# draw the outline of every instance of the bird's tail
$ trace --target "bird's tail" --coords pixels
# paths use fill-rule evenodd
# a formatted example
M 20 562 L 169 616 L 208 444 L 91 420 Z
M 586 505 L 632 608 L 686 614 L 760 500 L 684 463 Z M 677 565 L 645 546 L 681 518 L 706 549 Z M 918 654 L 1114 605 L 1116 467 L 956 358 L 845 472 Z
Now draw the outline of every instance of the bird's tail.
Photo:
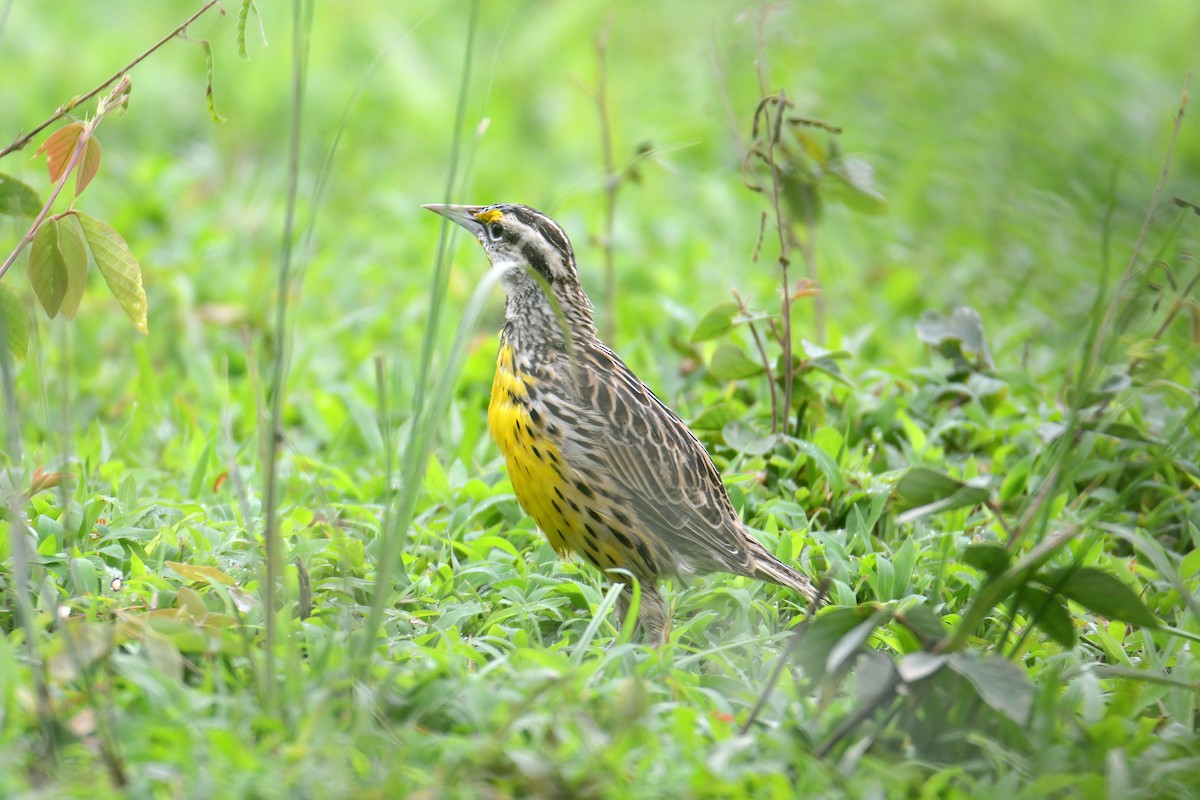
M 784 586 L 795 591 L 811 604 L 816 604 L 818 597 L 818 590 L 811 580 L 798 571 L 782 562 L 758 542 L 751 539 L 753 543 L 750 552 L 751 561 L 750 566 L 751 573 L 754 578 Z

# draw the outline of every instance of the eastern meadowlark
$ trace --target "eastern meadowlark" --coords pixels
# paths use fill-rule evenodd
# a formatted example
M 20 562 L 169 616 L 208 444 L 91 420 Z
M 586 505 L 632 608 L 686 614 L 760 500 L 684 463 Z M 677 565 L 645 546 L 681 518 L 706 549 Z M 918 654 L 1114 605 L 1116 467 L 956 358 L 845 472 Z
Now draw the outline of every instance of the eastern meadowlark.
M 656 585 L 659 579 L 722 571 L 788 586 L 812 603 L 818 594 L 810 580 L 775 557 L 748 533 L 735 511 L 710 456 L 688 428 L 597 336 L 591 304 L 579 282 L 572 246 L 562 228 L 546 215 L 524 205 L 424 205 L 467 229 L 480 241 L 508 296 L 488 414 L 490 432 L 504 455 L 516 497 L 561 556 L 576 551 L 616 582 L 628 582 L 621 569 L 638 578 L 642 591 L 638 622 L 649 640 L 664 641 L 669 619 Z M 620 593 L 619 611 L 624 618 L 629 591 Z

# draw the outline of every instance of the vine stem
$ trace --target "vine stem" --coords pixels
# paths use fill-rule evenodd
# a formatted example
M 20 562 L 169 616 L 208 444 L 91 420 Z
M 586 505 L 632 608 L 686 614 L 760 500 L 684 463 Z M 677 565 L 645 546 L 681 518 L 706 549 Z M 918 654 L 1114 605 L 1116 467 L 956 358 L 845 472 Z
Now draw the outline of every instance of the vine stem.
M 189 18 L 149 48 L 85 94 L 71 99 L 62 105 L 49 117 L 26 134 L 19 135 L 12 143 L 0 150 L 0 158 L 23 148 L 42 131 L 80 105 L 94 97 L 114 82 L 127 74 L 131 69 L 171 40 L 185 31 L 190 24 L 214 6 L 219 5 L 220 0 L 211 0 Z

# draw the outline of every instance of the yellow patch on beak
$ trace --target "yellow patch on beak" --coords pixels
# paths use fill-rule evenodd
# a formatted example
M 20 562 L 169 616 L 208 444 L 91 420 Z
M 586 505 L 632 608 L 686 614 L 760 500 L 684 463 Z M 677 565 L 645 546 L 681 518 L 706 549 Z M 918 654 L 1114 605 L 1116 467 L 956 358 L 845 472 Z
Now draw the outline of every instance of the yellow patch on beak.
M 475 219 L 479 222 L 485 225 L 498 220 L 502 218 L 503 214 L 500 210 L 493 208 L 487 209 L 475 215 Z

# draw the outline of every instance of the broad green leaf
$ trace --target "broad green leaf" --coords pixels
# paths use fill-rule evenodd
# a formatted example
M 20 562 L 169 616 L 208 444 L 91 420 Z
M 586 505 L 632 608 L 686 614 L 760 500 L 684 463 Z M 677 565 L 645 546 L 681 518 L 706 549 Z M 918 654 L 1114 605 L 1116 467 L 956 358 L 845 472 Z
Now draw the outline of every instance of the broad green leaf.
M 97 138 L 93 134 L 86 143 L 84 153 L 76 171 L 77 176 L 75 193 L 78 198 L 94 177 L 99 168 L 101 160 L 101 146 Z
M 848 350 L 832 350 L 821 346 L 806 339 L 801 339 L 801 351 L 806 359 L 813 361 L 824 359 L 833 360 L 850 358 L 851 354 Z
M 56 317 L 61 307 L 67 291 L 68 279 L 67 267 L 59 250 L 57 230 L 58 222 L 53 219 L 47 219 L 41 224 L 35 233 L 29 257 L 29 277 L 36 296 L 50 318 Z
M 914 683 L 929 677 L 941 669 L 949 658 L 947 655 L 930 653 L 925 651 L 920 651 L 907 654 L 900 658 L 896 665 L 900 677 L 907 683 Z
M 1020 726 L 1026 723 L 1032 707 L 1033 690 L 1026 673 L 1022 668 L 997 655 L 980 656 L 972 653 L 953 653 L 947 660 L 947 666 L 967 679 L 975 689 L 981 699 L 989 706 L 1007 716 Z
M 0 321 L 7 336 L 8 348 L 19 361 L 25 361 L 28 345 L 28 322 L 25 309 L 18 295 L 0 281 Z
M 894 494 L 900 506 L 909 509 L 897 517 L 898 522 L 907 522 L 921 517 L 954 509 L 973 506 L 986 501 L 990 496 L 987 489 L 967 485 L 931 468 L 915 467 L 908 470 L 897 483 Z
M 987 343 L 981 316 L 976 310 L 970 307 L 956 307 L 948 318 L 934 311 L 926 311 L 916 324 L 916 332 L 920 340 L 935 347 L 953 343 L 960 345 L 963 351 L 977 355 L 982 363 L 989 368 L 992 364 L 990 349 Z
M 722 431 L 722 435 L 727 445 L 735 451 L 750 455 L 762 455 L 770 451 L 775 443 L 776 439 L 774 435 L 761 435 L 749 425 L 740 420 L 735 419 L 725 425 Z
M 1157 628 L 1160 622 L 1146 607 L 1136 593 L 1113 575 L 1094 568 L 1085 567 L 1072 570 L 1064 577 L 1064 570 L 1059 570 L 1047 575 L 1042 581 L 1051 588 L 1056 587 L 1060 593 L 1101 616 L 1145 627 Z
M 1060 597 L 1038 588 L 1027 585 L 1021 592 L 1021 606 L 1030 616 L 1032 622 L 1052 639 L 1064 647 L 1070 648 L 1076 644 L 1077 635 L 1073 621 L 1064 603 Z
M 0 215 L 19 217 L 35 217 L 42 208 L 42 202 L 34 189 L 26 184 L 8 175 L 0 174 Z
M 75 212 L 97 265 L 114 295 L 138 330 L 144 334 L 148 332 L 147 319 L 147 301 L 142 282 L 141 268 L 125 241 L 115 230 L 106 224 L 82 212 Z
M 1088 670 L 1099 678 L 1116 678 L 1183 688 L 1191 692 L 1200 692 L 1200 683 L 1188 680 L 1148 669 L 1127 667 L 1122 665 L 1092 664 Z
M 854 672 L 854 684 L 856 699 L 860 706 L 865 706 L 874 702 L 893 689 L 896 681 L 896 670 L 891 658 L 885 653 L 874 650 L 867 650 L 861 657 Z
M 64 174 L 76 147 L 85 124 L 77 122 L 62 127 L 49 136 L 37 151 L 38 155 L 45 153 L 47 157 L 49 175 L 52 182 L 57 182 Z
M 903 615 L 910 624 L 930 638 L 934 640 L 941 638 L 945 635 L 946 629 L 941 620 L 927 605 L 922 604 L 908 608 Z
M 199 593 L 187 586 L 180 586 L 176 596 L 176 607 L 185 612 L 187 616 L 195 620 L 200 620 L 206 617 L 209 611 Z
M 749 358 L 741 348 L 732 344 L 722 344 L 716 351 L 709 366 L 710 373 L 716 378 L 723 381 L 740 379 L 750 377 L 764 372 L 763 365 Z
M 739 419 L 745 410 L 742 405 L 723 401 L 719 401 L 707 407 L 696 417 L 689 421 L 689 427 L 695 430 L 707 431 L 712 430 L 720 430 L 731 421 Z
M 89 558 L 71 558 L 69 562 L 69 569 L 75 593 L 80 596 L 94 594 L 99 590 L 99 577 L 95 565 Z
M 887 210 L 887 200 L 875 184 L 873 166 L 863 159 L 848 157 L 838 157 L 830 160 L 825 164 L 826 172 L 837 180 L 827 186 L 829 196 L 842 201 L 849 207 L 857 211 L 870 214 L 881 214 Z
M 1194 549 L 1183 558 L 1179 571 L 1180 578 L 1184 580 L 1188 580 L 1200 573 L 1200 549 Z
M 698 324 L 691 337 L 691 342 L 696 343 L 717 338 L 732 329 L 734 317 L 738 314 L 739 308 L 736 303 L 728 302 L 719 305 L 707 312 Z
M 1029 454 L 1018 461 L 1008 470 L 999 490 L 999 498 L 1001 502 L 1006 502 L 1016 497 L 1025 491 L 1029 475 L 1036 458 L 1036 454 Z
M 202 629 L 196 626 L 193 622 L 182 617 L 178 609 L 161 609 L 144 614 L 142 618 L 148 630 L 167 638 L 184 653 L 201 653 L 210 651 L 209 640 Z
M 828 480 L 830 491 L 836 496 L 841 495 L 844 484 L 844 477 L 835 458 L 815 443 L 800 439 L 791 438 L 790 440 L 798 450 L 815 461 Z
M 85 289 L 88 270 L 88 249 L 78 222 L 73 214 L 59 218 L 57 226 L 57 236 L 58 250 L 66 270 L 67 278 L 67 285 L 60 309 L 67 320 L 72 320 L 77 311 Z
M 832 652 L 844 638 L 866 621 L 872 619 L 874 612 L 872 608 L 863 606 L 834 609 L 820 614 L 798 634 L 802 639 L 795 651 L 797 660 L 808 679 L 816 681 L 822 679 L 825 674 Z M 872 628 L 889 621 L 885 618 L 877 623 L 872 622 Z
M 848 664 L 860 650 L 877 628 L 889 622 L 891 618 L 891 611 L 878 611 L 844 635 L 830 650 L 826 660 L 825 671 L 828 674 L 837 672 L 842 666 Z
M 141 644 L 141 652 L 151 664 L 169 678 L 177 682 L 183 680 L 184 660 L 179 648 L 171 637 L 148 628 L 145 632 Z
M 112 652 L 118 643 L 118 630 L 116 625 L 92 622 L 80 618 L 75 618 L 58 627 L 51 641 L 52 655 L 49 660 L 49 672 L 58 681 L 65 682 L 74 680 Z
M 993 577 L 1003 572 L 1008 568 L 1010 561 L 1008 552 L 1005 547 L 996 544 L 984 543 L 969 546 L 964 553 L 963 560 L 969 565 L 983 571 Z

